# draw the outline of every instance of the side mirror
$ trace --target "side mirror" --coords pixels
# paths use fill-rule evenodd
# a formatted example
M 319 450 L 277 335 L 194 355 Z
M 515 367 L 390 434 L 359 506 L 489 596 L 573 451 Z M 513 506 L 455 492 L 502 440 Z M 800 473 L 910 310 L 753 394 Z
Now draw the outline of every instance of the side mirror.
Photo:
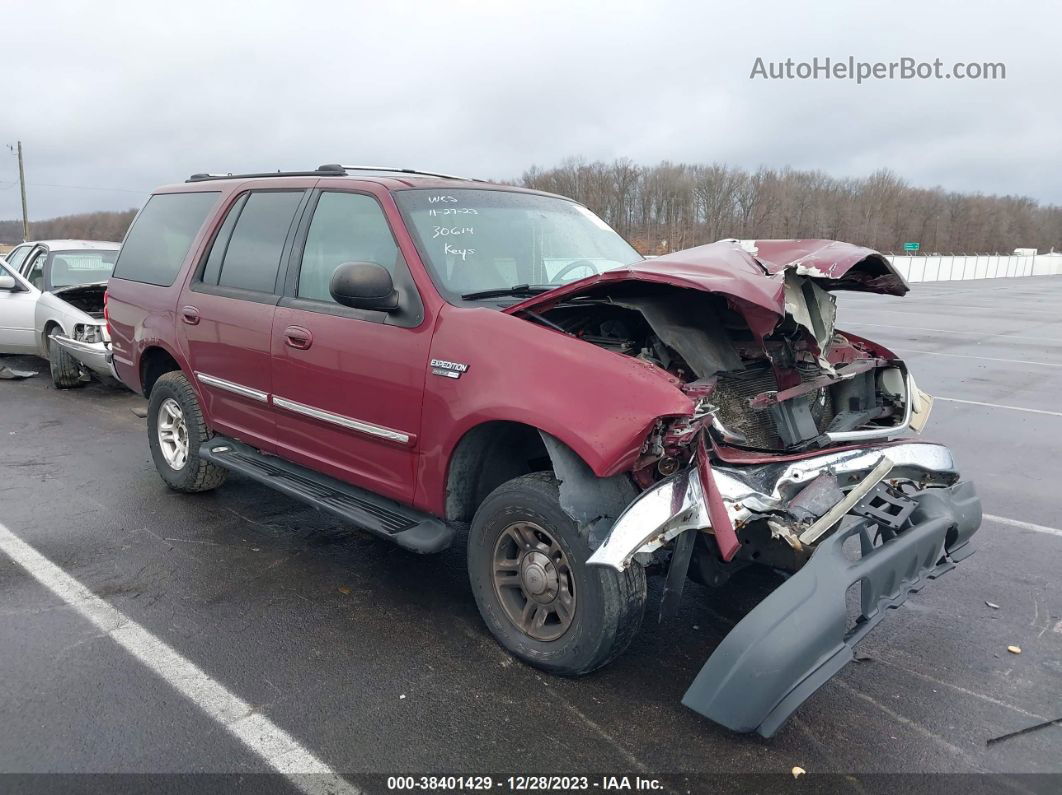
M 398 309 L 398 293 L 395 289 L 389 271 L 379 264 L 365 262 L 361 263 L 345 263 L 338 266 L 331 277 L 329 290 L 332 297 L 338 303 L 352 308 L 392 312 Z
M 19 286 L 13 277 L 5 273 L 0 273 L 0 291 L 13 292 L 19 291 Z

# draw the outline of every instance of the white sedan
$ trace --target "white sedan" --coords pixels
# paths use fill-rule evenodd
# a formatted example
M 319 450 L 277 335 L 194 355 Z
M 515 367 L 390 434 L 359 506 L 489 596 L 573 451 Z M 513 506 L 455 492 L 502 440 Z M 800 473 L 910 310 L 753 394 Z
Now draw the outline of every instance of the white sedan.
M 106 286 L 120 247 L 117 243 L 94 241 L 38 241 L 21 245 L 7 256 L 15 262 L 0 261 L 0 354 L 22 354 L 37 355 L 49 360 L 53 384 L 62 389 L 79 386 L 85 382 L 89 371 L 105 376 L 113 376 L 109 338 L 103 316 L 103 303 Z

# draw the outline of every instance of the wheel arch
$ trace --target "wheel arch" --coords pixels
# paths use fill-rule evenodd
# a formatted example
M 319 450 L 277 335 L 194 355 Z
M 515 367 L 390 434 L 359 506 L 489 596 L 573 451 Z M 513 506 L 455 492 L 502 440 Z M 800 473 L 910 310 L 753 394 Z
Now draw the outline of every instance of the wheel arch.
M 476 510 L 490 492 L 506 481 L 531 472 L 552 470 L 552 463 L 538 428 L 524 423 L 502 420 L 489 420 L 474 426 L 464 433 L 453 448 L 448 460 L 445 488 L 445 515 L 449 521 L 470 522 Z
M 616 516 L 637 493 L 626 474 L 598 477 L 580 454 L 563 440 L 535 426 L 515 421 L 492 420 L 483 422 L 466 431 L 454 447 L 449 458 L 445 483 L 445 516 L 449 521 L 470 522 L 479 506 L 494 489 L 511 479 L 536 472 L 552 472 L 561 483 L 562 508 L 577 521 L 586 522 L 603 515 Z
M 58 328 L 61 334 L 67 334 L 66 330 L 60 320 L 53 317 L 46 321 L 41 332 L 40 343 L 41 350 L 47 353 L 49 349 L 48 346 L 48 339 L 53 330 Z
M 150 398 L 151 389 L 160 377 L 169 372 L 182 371 L 181 365 L 171 352 L 159 345 L 151 345 L 144 349 L 139 358 L 139 374 L 142 393 L 146 398 Z

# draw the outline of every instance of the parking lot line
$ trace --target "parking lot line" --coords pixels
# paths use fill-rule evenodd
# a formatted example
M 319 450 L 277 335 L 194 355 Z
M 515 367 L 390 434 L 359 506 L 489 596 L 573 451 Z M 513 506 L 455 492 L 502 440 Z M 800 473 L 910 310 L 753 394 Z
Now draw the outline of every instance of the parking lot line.
M 983 518 L 997 523 L 1046 534 L 1062 537 L 1062 529 L 1058 529 L 999 516 L 984 513 Z
M 949 353 L 943 352 L 938 352 L 915 349 L 902 346 L 891 346 L 898 350 L 910 353 L 968 359 L 1030 365 L 1039 366 L 1058 367 L 1062 367 L 1062 363 L 1049 363 L 1027 360 L 1021 360 Z
M 232 693 L 172 648 L 93 593 L 86 586 L 67 574 L 0 523 L 0 549 L 36 580 L 84 617 L 226 729 L 272 769 L 288 778 L 295 787 L 308 795 L 325 795 L 330 792 L 351 795 L 361 792 L 263 715 L 256 713 L 255 708 Z
M 909 331 L 925 331 L 937 333 L 984 337 L 992 337 L 1039 342 L 1062 342 L 1062 338 L 1046 337 L 1036 337 L 999 333 L 989 333 L 981 331 L 954 330 L 904 325 L 881 324 L 847 320 L 839 324 L 846 326 L 850 325 L 894 329 Z
M 1062 416 L 1062 412 L 998 404 L 987 402 L 968 400 L 947 397 L 933 396 L 935 401 L 941 401 L 1003 409 L 1045 415 Z

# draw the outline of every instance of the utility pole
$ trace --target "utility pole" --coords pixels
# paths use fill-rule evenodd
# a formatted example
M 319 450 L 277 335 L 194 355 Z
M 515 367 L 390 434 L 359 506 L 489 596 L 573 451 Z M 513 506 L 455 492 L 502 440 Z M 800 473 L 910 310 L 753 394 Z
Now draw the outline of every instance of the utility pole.
M 24 242 L 30 240 L 30 233 L 28 215 L 24 167 L 22 146 L 21 141 L 17 141 L 17 152 L 21 194 L 21 201 L 23 221 L 23 238 Z

